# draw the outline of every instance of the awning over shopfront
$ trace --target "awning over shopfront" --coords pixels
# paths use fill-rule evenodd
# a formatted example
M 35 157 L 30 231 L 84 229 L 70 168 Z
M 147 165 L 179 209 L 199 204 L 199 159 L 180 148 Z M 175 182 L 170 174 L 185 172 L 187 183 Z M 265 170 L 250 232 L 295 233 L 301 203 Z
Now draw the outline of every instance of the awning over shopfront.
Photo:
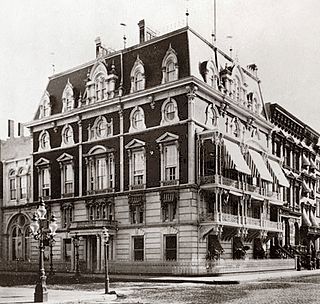
M 312 225 L 308 216 L 305 209 L 303 207 L 302 216 L 302 226 L 304 226 L 311 227 Z
M 230 169 L 234 169 L 240 172 L 245 174 L 250 175 L 252 174 L 250 169 L 246 163 L 244 159 L 239 146 L 232 142 L 226 139 L 224 139 L 224 143 L 227 153 L 229 157 L 227 164 L 228 165 Z
M 309 187 L 305 181 L 303 181 L 302 184 L 302 188 L 304 192 L 309 192 L 307 193 L 311 192 L 310 188 Z
M 305 166 L 310 166 L 310 162 L 304 154 L 303 153 L 302 165 Z
M 290 186 L 290 185 L 281 168 L 279 163 L 270 159 L 268 161 L 273 172 L 278 181 L 281 186 L 289 188 Z
M 261 154 L 253 150 L 249 149 L 249 153 L 253 163 L 261 178 L 262 179 L 271 182 L 273 182 L 273 179 L 269 171 L 268 170 L 266 165 L 263 159 Z
M 205 238 L 206 235 L 211 232 L 211 231 L 215 226 L 211 224 L 209 225 L 204 225 L 200 226 L 199 232 L 200 236 L 200 238 Z

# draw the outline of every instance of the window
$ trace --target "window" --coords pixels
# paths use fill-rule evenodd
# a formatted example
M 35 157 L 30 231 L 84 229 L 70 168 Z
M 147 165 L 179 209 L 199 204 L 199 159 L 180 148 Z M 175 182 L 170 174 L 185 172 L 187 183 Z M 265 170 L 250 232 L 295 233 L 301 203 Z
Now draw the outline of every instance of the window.
M 145 74 L 144 65 L 138 55 L 136 60 L 131 71 L 130 78 L 131 76 L 131 86 L 130 93 L 146 89 L 145 88 Z
M 104 85 L 104 78 L 100 77 L 96 77 L 95 82 L 95 99 L 96 101 L 100 101 L 103 100 L 104 96 L 102 94 L 102 89 Z
M 113 191 L 114 187 L 114 156 L 112 152 L 107 152 L 106 148 L 101 146 L 97 146 L 90 150 L 90 151 L 86 157 L 87 179 L 87 190 L 88 194 L 102 192 L 109 192 Z
M 162 62 L 162 74 L 163 72 L 162 79 L 162 83 L 173 81 L 178 79 L 178 62 L 177 55 L 175 51 L 170 44 L 168 49 Z
M 72 110 L 74 107 L 74 98 L 73 87 L 69 80 L 68 78 L 68 80 L 62 95 L 62 105 L 63 103 L 62 111 L 63 113 Z
M 164 101 L 161 111 L 162 111 L 162 119 L 160 125 L 166 125 L 179 122 L 178 111 L 178 109 L 177 104 L 175 100 L 171 98 L 168 98 L 168 99 Z
M 28 180 L 29 175 L 27 175 L 27 171 L 21 168 L 19 171 L 18 176 L 18 180 L 19 192 L 18 196 L 21 201 L 21 199 L 25 199 L 27 198 L 27 194 Z
M 38 185 L 39 195 L 38 193 L 39 198 L 49 198 L 51 194 L 51 187 L 50 166 L 50 162 L 44 158 L 40 158 L 39 160 L 35 162 L 35 167 L 37 168 L 38 174 Z
M 90 201 L 87 205 L 88 215 L 88 219 L 91 220 L 95 220 L 102 219 L 112 221 L 114 220 L 114 203 L 111 201 L 99 200 L 93 201 L 95 202 Z
M 88 128 L 89 136 L 89 140 L 99 139 L 108 137 L 113 135 L 113 119 L 111 119 L 109 123 L 107 120 L 104 116 L 99 116 L 95 121 L 93 125 L 93 126 Z
M 205 124 L 209 126 L 210 127 L 216 127 L 217 125 L 218 116 L 216 111 L 213 105 L 211 104 L 207 106 L 206 113 L 206 120 Z
M 51 115 L 51 109 L 50 96 L 48 92 L 46 91 L 42 97 L 41 100 L 40 105 L 39 118 L 42 118 L 47 117 Z
M 73 156 L 66 153 L 64 153 L 57 159 L 57 163 L 58 161 L 60 165 L 61 181 L 61 195 L 64 197 L 69 196 L 73 196 L 74 194 L 74 165 Z
M 10 196 L 10 200 L 16 200 L 17 196 L 16 195 L 16 180 L 15 171 L 13 170 L 11 170 L 9 174 L 9 186 Z
M 69 125 L 67 124 L 63 127 L 62 132 L 62 137 L 61 146 L 67 146 L 73 144 L 74 144 L 74 136 L 72 127 Z
M 131 224 L 142 224 L 144 221 L 144 207 L 142 203 L 140 204 L 131 204 L 130 207 L 130 220 Z
M 145 119 L 143 110 L 139 107 L 135 107 L 132 111 L 130 115 L 130 120 L 131 124 L 130 127 L 129 132 L 140 131 L 138 130 L 143 130 L 146 128 L 145 123 Z
M 156 141 L 160 146 L 161 159 L 160 157 L 161 165 L 161 179 L 162 185 L 176 184 L 179 180 L 179 152 L 178 148 L 179 146 L 178 141 L 179 137 L 176 135 L 167 132 L 156 140 Z
M 165 260 L 170 261 L 176 261 L 177 259 L 177 236 L 175 235 L 166 235 L 165 238 Z
M 65 203 L 61 205 L 62 219 L 62 226 L 63 228 L 67 228 L 70 227 L 70 226 L 73 221 L 74 212 L 74 208 L 73 204 L 69 203 Z
M 71 240 L 70 238 L 68 239 L 63 239 L 63 251 L 64 261 L 69 262 L 71 261 Z
M 50 137 L 48 131 L 42 131 L 39 136 L 39 151 L 43 151 L 48 150 L 51 148 L 50 145 Z
M 162 205 L 162 221 L 165 222 L 170 222 L 175 220 L 176 218 L 177 209 L 177 205 L 176 201 L 170 201 L 168 202 L 163 202 Z
M 9 229 L 9 242 L 10 240 L 9 256 L 11 260 L 29 260 L 31 251 L 30 244 L 31 240 L 30 231 L 29 225 L 30 223 L 23 214 L 17 214 L 12 220 Z
M 145 143 L 141 141 L 134 139 L 129 143 L 125 146 L 128 152 L 129 164 L 129 184 L 130 190 L 135 189 L 141 189 L 145 187 L 146 183 L 146 163 L 145 154 L 146 156 L 145 149 Z
M 134 238 L 133 236 L 134 250 L 134 261 L 143 261 L 144 259 L 144 237 L 142 236 L 135 236 Z

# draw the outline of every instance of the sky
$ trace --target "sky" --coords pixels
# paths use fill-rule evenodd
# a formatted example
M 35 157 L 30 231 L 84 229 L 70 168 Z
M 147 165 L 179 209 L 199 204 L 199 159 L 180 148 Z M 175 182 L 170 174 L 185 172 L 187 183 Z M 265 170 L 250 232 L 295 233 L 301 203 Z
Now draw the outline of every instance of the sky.
M 7 135 L 7 120 L 12 119 L 18 122 L 27 122 L 32 120 L 53 70 L 57 73 L 95 59 L 95 37 L 100 36 L 104 46 L 117 50 L 123 47 L 123 34 L 127 36 L 127 46 L 138 44 L 138 20 L 145 19 L 146 25 L 162 34 L 186 25 L 186 7 L 189 12 L 188 25 L 210 41 L 213 25 L 213 0 L 50 0 L 11 0 L 1 2 L 0 21 L 0 138 L 5 139 Z M 318 15 L 320 8 L 320 0 L 216 0 L 217 16 L 217 46 L 229 54 L 232 46 L 232 55 L 243 67 L 254 62 L 258 67 L 258 73 L 261 83 L 264 102 L 276 102 L 320 133 L 320 19 Z M 126 23 L 125 27 L 119 23 Z

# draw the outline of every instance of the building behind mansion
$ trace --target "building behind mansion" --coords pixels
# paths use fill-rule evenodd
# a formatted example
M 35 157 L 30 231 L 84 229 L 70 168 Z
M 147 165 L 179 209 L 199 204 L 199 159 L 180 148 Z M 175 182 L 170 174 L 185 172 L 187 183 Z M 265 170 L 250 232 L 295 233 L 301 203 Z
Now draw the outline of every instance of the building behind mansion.
M 102 272 L 104 268 L 104 247 L 103 227 L 107 228 L 110 234 L 108 253 L 112 273 L 207 273 L 225 270 L 241 260 L 244 268 L 254 264 L 261 268 L 268 267 L 268 260 L 273 259 L 273 267 L 286 268 L 294 267 L 294 255 L 314 255 L 318 247 L 317 239 L 320 234 L 319 222 L 319 134 L 276 104 L 264 104 L 255 64 L 244 67 L 188 27 L 157 37 L 150 35 L 142 20 L 139 24 L 140 44 L 111 53 L 102 46 L 100 39 L 96 39 L 96 58 L 91 62 L 50 77 L 33 121 L 27 124 L 31 133 L 30 150 L 14 158 L 9 169 L 11 155 L 2 156 L 4 188 L 2 215 L 1 253 L 3 261 L 20 260 L 21 267 L 36 265 L 38 256 L 36 241 L 31 238 L 28 225 L 40 200 L 44 199 L 49 214 L 56 214 L 59 228 L 52 251 L 54 268 L 61 271 L 75 271 L 76 257 L 78 252 L 81 272 Z M 79 247 L 75 245 L 74 239 L 80 239 Z

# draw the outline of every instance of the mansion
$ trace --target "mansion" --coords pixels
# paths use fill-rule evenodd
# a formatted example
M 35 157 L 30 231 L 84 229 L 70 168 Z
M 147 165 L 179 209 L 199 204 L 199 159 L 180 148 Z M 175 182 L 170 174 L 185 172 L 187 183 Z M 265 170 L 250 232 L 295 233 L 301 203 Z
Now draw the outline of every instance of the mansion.
M 256 65 L 243 66 L 189 27 L 185 27 L 158 37 L 150 35 L 142 20 L 139 24 L 140 44 L 117 51 L 111 51 L 104 48 L 99 38 L 95 40 L 96 58 L 90 62 L 50 77 L 32 121 L 26 124 L 32 137 L 10 138 L 2 143 L 0 152 L 3 186 L 0 226 L 1 269 L 37 269 L 38 256 L 37 241 L 32 238 L 29 227 L 33 214 L 42 199 L 45 203 L 49 219 L 53 213 L 57 219 L 58 228 L 55 241 L 46 247 L 46 258 L 60 272 L 100 273 L 104 271 L 104 227 L 110 234 L 107 250 L 111 273 L 190 274 L 214 274 L 223 272 L 295 268 L 295 257 L 315 259 L 319 246 L 320 226 L 320 134 L 301 121 L 276 103 L 264 103 Z

